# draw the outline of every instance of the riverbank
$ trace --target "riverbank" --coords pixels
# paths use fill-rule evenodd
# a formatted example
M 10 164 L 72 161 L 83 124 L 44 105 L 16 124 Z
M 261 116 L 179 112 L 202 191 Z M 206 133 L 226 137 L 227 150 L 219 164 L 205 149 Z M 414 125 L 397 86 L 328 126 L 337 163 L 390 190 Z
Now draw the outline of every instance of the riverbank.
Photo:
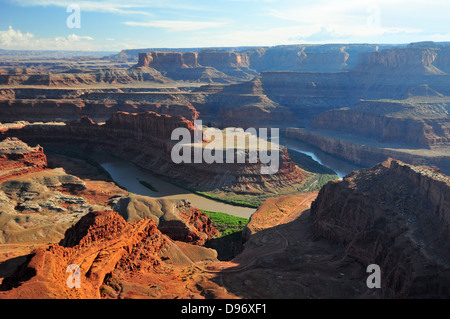
M 286 137 L 310 144 L 324 152 L 337 157 L 347 160 L 363 167 L 369 167 L 384 161 L 388 158 L 393 158 L 415 165 L 421 165 L 436 166 L 440 168 L 442 172 L 448 174 L 450 171 L 450 151 L 448 148 L 436 149 L 420 149 L 401 145 L 385 144 L 368 139 L 358 138 L 352 136 L 321 131 L 315 131 L 298 128 L 287 128 L 282 132 Z
M 297 139 L 294 137 L 283 135 L 280 140 L 281 144 L 287 147 L 288 151 L 291 156 L 296 153 L 300 153 L 310 157 L 316 164 L 312 168 L 306 167 L 305 170 L 311 169 L 314 171 L 321 167 L 327 168 L 329 170 L 320 170 L 321 173 L 326 174 L 335 174 L 342 178 L 353 171 L 367 167 L 365 165 L 361 165 L 328 153 L 313 145 L 303 140 Z
M 106 159 L 104 155 L 103 157 L 95 159 L 109 174 L 114 181 L 124 187 L 130 192 L 135 194 L 147 196 L 155 198 L 162 198 L 174 200 L 186 200 L 190 201 L 192 205 L 200 209 L 217 212 L 221 212 L 240 217 L 248 218 L 257 210 L 253 208 L 237 206 L 217 201 L 194 193 L 159 178 L 150 173 L 143 170 L 133 164 L 123 160 L 114 158 Z M 139 181 L 144 181 L 152 185 L 157 191 L 151 190 L 144 185 Z

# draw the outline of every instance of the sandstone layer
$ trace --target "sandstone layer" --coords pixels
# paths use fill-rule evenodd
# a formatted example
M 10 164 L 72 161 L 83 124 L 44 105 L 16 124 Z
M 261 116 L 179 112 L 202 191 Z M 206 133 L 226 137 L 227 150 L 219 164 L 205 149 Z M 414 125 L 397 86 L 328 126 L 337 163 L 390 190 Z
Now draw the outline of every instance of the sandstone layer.
M 154 220 L 159 230 L 164 234 L 168 235 L 171 239 L 199 245 L 203 245 L 207 240 L 217 234 L 218 230 L 212 225 L 211 219 L 197 208 L 191 206 L 189 203 L 182 201 L 174 203 L 172 200 L 158 199 L 154 199 L 144 196 L 134 195 L 132 196 L 117 196 L 111 199 L 109 203 L 113 210 L 117 211 L 127 222 L 134 222 L 144 218 L 148 218 Z
M 51 155 L 52 165 L 47 164 L 47 157 L 40 146 L 32 147 L 17 139 L 6 139 L 0 143 L 2 159 L 0 187 L 0 242 L 9 244 L 18 243 L 32 243 L 53 242 L 62 238 L 65 230 L 90 211 L 102 209 L 114 209 L 131 223 L 147 217 L 154 220 L 161 231 L 173 239 L 201 245 L 217 233 L 209 217 L 188 202 L 148 198 L 144 196 L 132 195 L 120 188 L 107 177 L 100 175 L 95 167 L 81 160 Z M 66 169 L 71 172 L 83 175 L 84 180 L 67 172 Z
M 144 70 L 148 68 L 155 69 L 173 80 L 182 80 L 197 81 L 207 83 L 229 83 L 236 82 L 243 79 L 250 79 L 251 75 L 240 70 L 243 68 L 248 69 L 248 63 L 246 64 L 243 57 L 238 54 L 230 52 L 202 51 L 200 52 L 160 52 L 140 53 L 138 62 L 134 68 Z M 250 74 L 255 71 L 248 70 Z M 240 78 L 235 77 L 236 75 Z
M 138 89 L 126 88 L 116 89 L 112 88 L 94 89 L 82 88 L 78 89 L 58 88 L 21 88 L 0 89 L 0 108 L 1 112 L 0 121 L 4 123 L 19 121 L 27 121 L 32 122 L 41 121 L 45 122 L 58 121 L 72 121 L 77 120 L 82 116 L 88 116 L 94 120 L 102 122 L 110 118 L 112 113 L 119 111 L 134 112 L 140 112 L 153 111 L 161 114 L 180 115 L 190 119 L 197 119 L 199 114 L 192 104 L 189 97 L 176 88 L 168 88 Z
M 450 156 L 448 148 L 437 148 L 433 149 L 425 148 L 419 148 L 401 143 L 401 140 L 395 143 L 377 143 L 374 139 L 361 138 L 353 135 L 341 134 L 334 132 L 302 129 L 296 128 L 287 128 L 283 131 L 286 136 L 311 144 L 325 152 L 364 166 L 368 167 L 384 161 L 389 158 L 396 158 L 408 163 L 415 165 L 425 165 L 438 167 L 446 174 L 450 174 Z
M 363 137 L 372 138 L 381 142 L 395 142 L 402 144 L 428 148 L 440 148 L 450 146 L 450 121 L 448 117 L 448 113 L 449 107 L 446 102 L 429 99 L 422 101 L 407 100 L 399 101 L 362 101 L 353 107 L 327 111 L 317 116 L 312 124 L 314 128 L 331 131 L 345 133 Z
M 450 291 L 450 263 L 448 246 L 450 205 L 449 200 L 450 178 L 429 167 L 409 165 L 395 160 L 390 160 L 371 168 L 358 171 L 346 176 L 343 180 L 330 182 L 316 194 L 293 195 L 268 201 L 262 205 L 249 224 L 243 251 L 225 267 L 219 268 L 222 282 L 229 291 L 246 298 L 448 298 Z M 380 288 L 371 288 L 367 284 L 370 273 L 366 268 L 373 263 L 380 266 Z
M 132 61 L 136 61 L 141 57 L 140 64 L 143 62 L 152 63 L 148 60 L 144 60 L 144 54 L 142 57 L 138 56 L 143 53 L 150 57 L 153 52 L 158 53 L 182 53 L 189 57 L 188 61 L 195 61 L 195 56 L 197 56 L 197 62 L 202 65 L 206 66 L 210 66 L 222 71 L 222 68 L 239 68 L 243 69 L 248 68 L 257 72 L 266 71 L 296 71 L 319 72 L 334 72 L 351 69 L 357 64 L 359 53 L 376 52 L 380 50 L 394 47 L 390 45 L 362 44 L 326 44 L 324 45 L 285 45 L 269 47 L 233 47 L 209 49 L 189 48 L 169 49 L 165 48 L 124 50 L 117 55 L 111 57 L 111 60 Z
M 42 72 L 37 73 L 29 72 L 22 73 L 10 72 L 6 74 L 0 74 L 0 85 L 22 85 L 57 86 L 68 86 L 92 84 L 122 84 L 145 81 L 160 83 L 165 83 L 171 81 L 160 74 L 161 73 L 153 69 L 147 68 L 145 71 L 129 69 L 105 69 L 97 71 L 85 71 L 75 72 L 72 70 L 67 72 L 54 74 L 50 73 Z
M 158 175 L 165 177 L 182 184 L 189 188 L 200 191 L 216 191 L 252 195 L 275 195 L 285 192 L 294 192 L 303 183 L 307 173 L 295 166 L 285 148 L 279 148 L 278 169 L 274 174 L 262 174 L 263 164 L 259 161 L 251 164 L 247 159 L 245 163 L 185 163 L 175 164 L 171 157 L 171 150 L 177 142 L 171 140 L 172 132 L 177 128 L 186 128 L 191 134 L 191 139 L 196 134 L 194 122 L 179 116 L 161 115 L 153 112 L 139 113 L 116 112 L 104 125 L 100 125 L 86 119 L 80 122 L 66 125 L 39 124 L 26 126 L 20 129 L 11 129 L 3 133 L 6 136 L 17 136 L 28 142 L 38 143 L 75 143 L 81 145 L 88 145 L 107 152 L 112 152 Z M 208 145 L 206 140 L 202 147 Z
M 47 159 L 42 147 L 38 146 L 34 147 L 30 147 L 26 144 L 16 138 L 9 138 L 0 142 L 0 182 L 10 179 L 15 176 L 20 176 L 29 173 L 44 170 L 47 166 Z

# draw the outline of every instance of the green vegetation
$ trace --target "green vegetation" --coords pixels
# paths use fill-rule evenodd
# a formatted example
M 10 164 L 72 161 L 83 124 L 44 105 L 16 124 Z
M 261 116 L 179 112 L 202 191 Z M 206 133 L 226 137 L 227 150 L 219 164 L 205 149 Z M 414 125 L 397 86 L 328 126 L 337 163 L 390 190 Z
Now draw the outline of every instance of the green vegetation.
M 221 196 L 205 192 L 202 192 L 193 190 L 191 191 L 195 193 L 198 195 L 211 199 L 225 203 L 237 206 L 247 207 L 254 208 L 258 208 L 260 204 L 259 202 L 253 202 L 255 201 L 250 202 L 249 200 L 239 199 L 234 198 L 227 196 Z
M 212 221 L 214 226 L 220 231 L 220 236 L 226 236 L 236 232 L 242 231 L 249 221 L 249 219 L 228 214 L 219 212 L 214 212 L 206 211 L 202 210 L 202 212 L 206 214 L 210 217 Z
M 138 180 L 140 184 L 154 192 L 159 192 L 158 189 L 157 190 L 154 186 L 147 182 L 143 180 Z
M 247 196 L 243 199 L 237 199 L 236 197 L 224 196 L 206 192 L 198 191 L 186 185 L 164 177 L 159 177 L 163 180 L 167 182 L 201 196 L 217 201 L 237 206 L 253 208 L 258 208 L 265 198 L 261 198 L 253 196 Z
M 294 163 L 300 168 L 308 172 L 312 175 L 305 183 L 303 187 L 298 191 L 303 192 L 310 192 L 314 191 L 319 190 L 326 184 L 330 181 L 339 179 L 339 176 L 331 169 L 322 165 L 314 160 L 309 156 L 305 154 L 296 151 L 288 150 L 288 153 Z
M 304 185 L 299 191 L 303 193 L 317 191 L 315 190 L 319 190 L 325 185 L 329 182 L 340 178 L 336 175 L 322 174 L 313 173 L 311 177 L 306 181 Z
M 211 219 L 214 226 L 221 232 L 216 237 L 211 239 L 206 242 L 205 246 L 214 249 L 218 252 L 218 260 L 229 260 L 236 256 L 241 248 L 241 243 L 242 231 L 249 221 L 249 219 L 235 216 L 219 212 L 211 212 L 202 210 L 202 212 L 208 215 Z

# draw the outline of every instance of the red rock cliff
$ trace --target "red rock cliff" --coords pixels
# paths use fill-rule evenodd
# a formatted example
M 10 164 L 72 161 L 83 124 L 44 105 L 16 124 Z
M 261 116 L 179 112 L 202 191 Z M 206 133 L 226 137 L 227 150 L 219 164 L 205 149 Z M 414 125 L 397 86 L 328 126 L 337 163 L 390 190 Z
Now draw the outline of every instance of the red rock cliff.
M 38 171 L 45 169 L 47 166 L 47 159 L 41 146 L 29 147 L 28 145 L 16 138 L 7 138 L 0 142 L 0 183 L 11 178 Z
M 105 151 L 114 153 L 152 172 L 179 182 L 200 191 L 211 191 L 215 190 L 230 191 L 255 195 L 261 195 L 267 191 L 276 193 L 281 190 L 293 192 L 303 183 L 306 173 L 298 168 L 293 162 L 284 148 L 280 148 L 278 162 L 278 170 L 273 174 L 261 174 L 262 163 L 242 163 L 187 163 L 175 164 L 172 159 L 171 151 L 177 141 L 171 141 L 171 134 L 175 128 L 186 128 L 191 132 L 190 137 L 194 137 L 194 123 L 182 117 L 156 114 L 152 112 L 134 114 L 125 112 L 117 112 L 103 125 L 98 125 L 86 120 L 81 123 L 72 123 L 68 125 L 29 125 L 21 129 L 5 131 L 4 136 L 17 136 L 26 141 L 43 141 L 57 143 L 88 143 Z
M 140 53 L 138 63 L 135 67 L 151 67 L 159 70 L 170 69 L 195 67 L 199 67 L 198 60 L 198 54 L 191 52 L 151 52 L 147 53 Z
M 382 296 L 387 297 L 441 297 L 450 293 L 449 251 L 450 227 L 450 178 L 426 167 L 410 166 L 398 161 L 391 160 L 371 168 L 355 172 L 338 182 L 331 182 L 324 187 L 311 207 L 311 219 L 313 223 L 315 235 L 344 246 L 346 260 L 355 260 L 362 265 L 377 264 L 381 267 L 382 276 Z

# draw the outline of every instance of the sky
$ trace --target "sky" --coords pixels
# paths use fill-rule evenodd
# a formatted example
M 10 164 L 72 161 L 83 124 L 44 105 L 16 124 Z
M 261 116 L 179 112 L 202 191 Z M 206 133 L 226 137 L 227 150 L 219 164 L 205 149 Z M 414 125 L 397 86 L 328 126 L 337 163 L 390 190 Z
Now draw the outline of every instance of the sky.
M 413 0 L 322 0 L 317 1 L 289 0 L 119 0 L 0 0 L 0 49 L 25 50 L 119 51 L 124 49 L 262 46 L 297 44 L 354 43 L 400 44 L 423 41 L 450 41 L 450 0 L 417 1 Z

